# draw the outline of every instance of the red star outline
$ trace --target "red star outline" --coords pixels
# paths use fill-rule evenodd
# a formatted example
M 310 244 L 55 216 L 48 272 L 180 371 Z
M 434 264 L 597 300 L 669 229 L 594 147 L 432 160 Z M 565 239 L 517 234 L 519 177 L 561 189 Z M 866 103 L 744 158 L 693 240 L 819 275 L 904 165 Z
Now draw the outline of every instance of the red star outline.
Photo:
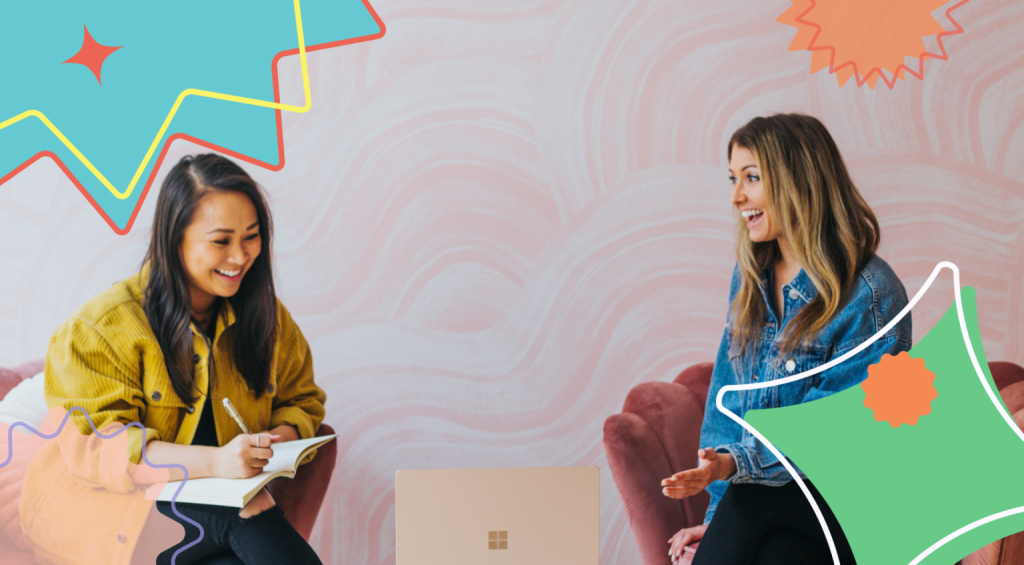
M 280 171 L 285 166 L 285 159 L 281 110 L 275 109 L 278 144 L 278 164 L 271 164 L 186 134 L 176 133 L 164 141 L 163 147 L 143 187 L 138 200 L 127 223 L 123 229 L 118 227 L 109 216 L 55 153 L 47 150 L 41 151 L 0 179 L 0 186 L 40 159 L 48 157 L 58 166 L 116 234 L 125 235 L 129 233 L 144 202 L 172 142 L 181 139 L 271 171 Z M 367 0 L 360 0 L 380 29 L 379 33 L 306 47 L 306 53 L 320 50 L 374 40 L 383 37 L 386 32 L 385 24 Z M 280 90 L 277 65 L 282 57 L 300 54 L 296 48 L 278 53 L 273 59 L 271 64 L 274 96 L 275 103 L 280 103 Z

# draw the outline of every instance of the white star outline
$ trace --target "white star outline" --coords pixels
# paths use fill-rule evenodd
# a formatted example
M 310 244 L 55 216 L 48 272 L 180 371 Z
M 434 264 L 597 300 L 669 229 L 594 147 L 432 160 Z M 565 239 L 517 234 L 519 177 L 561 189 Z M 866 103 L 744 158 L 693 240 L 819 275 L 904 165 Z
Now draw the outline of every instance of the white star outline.
M 953 275 L 955 298 L 960 329 L 975 371 L 990 400 L 1013 431 L 1024 443 L 1024 433 L 1016 425 L 990 386 L 979 364 L 964 318 L 958 267 L 950 261 L 939 262 L 925 283 L 899 314 L 870 338 L 842 356 L 802 373 L 774 381 L 737 385 L 725 385 L 720 389 L 716 398 L 717 409 L 749 432 L 766 446 L 776 457 L 795 480 L 811 506 L 827 540 L 834 565 L 840 565 L 835 543 L 818 506 L 803 481 L 788 461 L 773 444 L 752 426 L 724 407 L 722 400 L 725 392 L 751 390 L 783 385 L 813 376 L 840 364 L 859 353 L 879 339 L 906 316 L 930 287 L 940 272 L 945 268 L 950 269 Z M 959 536 L 988 523 L 1016 514 L 1024 513 L 1024 506 L 991 515 L 966 525 L 942 538 L 913 559 L 908 565 L 917 565 L 935 551 Z

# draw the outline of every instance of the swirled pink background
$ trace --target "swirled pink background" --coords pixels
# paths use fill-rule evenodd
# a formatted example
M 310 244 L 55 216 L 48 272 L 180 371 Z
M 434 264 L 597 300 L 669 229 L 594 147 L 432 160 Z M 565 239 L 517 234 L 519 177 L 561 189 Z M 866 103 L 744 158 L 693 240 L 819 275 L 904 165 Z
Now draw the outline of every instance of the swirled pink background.
M 338 466 L 312 542 L 327 563 L 377 564 L 394 562 L 394 471 L 403 468 L 562 465 L 600 466 L 602 563 L 640 563 L 601 445 L 602 424 L 638 382 L 670 379 L 687 365 L 712 359 L 721 333 L 734 249 L 724 146 L 733 130 L 755 115 L 799 110 L 822 118 L 884 228 L 881 252 L 914 294 L 939 260 L 958 264 L 964 284 L 977 287 L 983 339 L 989 360 L 1024 361 L 1024 27 L 1024 4 L 1010 0 L 972 1 L 954 13 L 967 32 L 944 40 L 951 60 L 925 63 L 925 80 L 905 79 L 893 89 L 837 88 L 834 76 L 809 74 L 810 53 L 786 51 L 796 29 L 774 22 L 790 2 L 658 0 L 381 1 L 373 2 L 389 29 L 380 41 L 311 53 L 313 110 L 304 115 L 284 114 L 287 166 L 278 173 L 247 167 L 269 192 L 278 232 L 275 251 L 278 288 L 312 345 L 318 382 L 328 391 L 328 421 L 340 432 Z M 5 185 L 0 194 L 0 366 L 42 357 L 52 330 L 81 303 L 136 269 L 145 249 L 155 198 L 150 195 L 131 234 L 116 237 L 53 163 L 44 159 Z M 953 301 L 948 281 L 915 309 L 915 336 L 921 337 Z M 285 101 L 302 101 L 297 59 L 291 56 L 280 63 Z M 163 169 L 196 146 L 176 141 Z

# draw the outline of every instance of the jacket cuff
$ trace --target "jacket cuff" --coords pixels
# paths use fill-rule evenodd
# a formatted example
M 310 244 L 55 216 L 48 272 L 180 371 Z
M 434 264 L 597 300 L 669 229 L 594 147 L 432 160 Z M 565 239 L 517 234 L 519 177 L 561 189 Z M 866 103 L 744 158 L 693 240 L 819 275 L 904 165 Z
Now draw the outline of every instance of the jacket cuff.
M 316 432 L 312 419 L 308 413 L 301 408 L 294 406 L 285 406 L 277 409 L 272 412 L 269 426 L 270 430 L 280 425 L 285 424 L 291 425 L 295 427 L 301 439 L 308 439 L 314 437 Z
M 132 472 L 135 466 L 140 463 L 143 440 L 143 431 L 135 426 L 129 426 L 127 430 L 111 439 L 98 439 L 100 443 L 99 454 L 98 478 L 99 482 L 106 490 L 116 493 L 128 493 L 135 489 L 136 485 L 132 478 Z M 146 428 L 146 442 L 159 438 L 159 432 L 151 428 Z M 116 430 L 121 424 L 114 424 L 102 430 L 105 435 Z M 127 453 L 127 462 L 124 460 Z
M 716 447 L 715 451 L 724 451 L 728 453 L 733 457 L 736 467 L 736 471 L 732 476 L 725 479 L 728 482 L 741 484 L 751 482 L 760 475 L 760 469 L 758 464 L 752 451 L 740 444 L 728 444 Z
M 155 440 L 159 441 L 162 440 L 160 433 L 157 429 L 151 428 L 145 428 L 145 437 L 143 437 L 143 431 L 135 426 L 131 426 L 127 431 L 128 437 L 128 444 L 127 446 L 129 462 L 136 465 L 145 464 L 141 457 L 143 445 Z
M 272 413 L 269 426 L 270 430 L 279 425 L 286 424 L 291 425 L 296 428 L 301 439 L 308 439 L 313 437 L 317 434 L 311 417 L 304 409 L 294 406 L 286 406 L 277 409 Z M 317 454 L 317 450 L 313 450 L 304 458 L 299 463 L 300 467 L 312 461 Z

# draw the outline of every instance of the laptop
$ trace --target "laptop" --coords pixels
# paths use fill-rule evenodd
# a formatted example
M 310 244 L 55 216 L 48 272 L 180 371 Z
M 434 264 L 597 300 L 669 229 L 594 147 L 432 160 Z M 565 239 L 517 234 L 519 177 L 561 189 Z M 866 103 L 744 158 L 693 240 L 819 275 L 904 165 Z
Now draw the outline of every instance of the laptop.
M 401 470 L 396 473 L 396 565 L 598 565 L 599 547 L 599 471 L 597 467 L 542 467 L 538 468 Z

